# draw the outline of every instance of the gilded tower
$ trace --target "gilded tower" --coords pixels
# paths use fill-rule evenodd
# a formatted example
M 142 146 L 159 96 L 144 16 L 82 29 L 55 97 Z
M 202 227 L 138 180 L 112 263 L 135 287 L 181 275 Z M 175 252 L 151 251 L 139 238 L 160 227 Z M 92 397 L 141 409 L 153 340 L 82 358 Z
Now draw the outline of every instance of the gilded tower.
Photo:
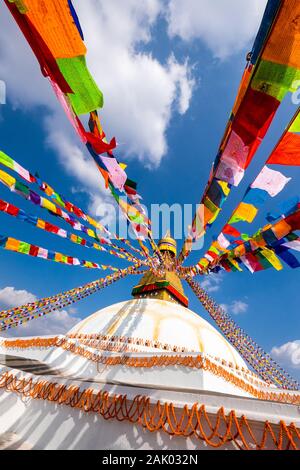
M 176 265 L 177 247 L 176 241 L 171 237 L 168 231 L 165 236 L 159 241 L 158 246 L 159 250 L 164 261 L 165 266 L 164 275 L 158 276 L 151 271 L 148 271 L 142 278 L 139 284 L 133 288 L 132 295 L 136 298 L 153 298 L 177 303 L 186 307 L 188 307 L 188 300 L 184 293 L 181 281 L 175 270 Z

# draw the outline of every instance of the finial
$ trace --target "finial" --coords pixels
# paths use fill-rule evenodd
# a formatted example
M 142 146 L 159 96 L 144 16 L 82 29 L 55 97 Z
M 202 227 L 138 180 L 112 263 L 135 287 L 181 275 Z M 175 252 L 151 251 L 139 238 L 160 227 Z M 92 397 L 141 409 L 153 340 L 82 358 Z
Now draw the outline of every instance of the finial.
M 168 252 L 172 253 L 176 258 L 177 254 L 177 244 L 175 240 L 171 237 L 170 230 L 167 230 L 166 234 L 165 235 L 158 243 L 158 247 L 161 252 L 165 251 Z

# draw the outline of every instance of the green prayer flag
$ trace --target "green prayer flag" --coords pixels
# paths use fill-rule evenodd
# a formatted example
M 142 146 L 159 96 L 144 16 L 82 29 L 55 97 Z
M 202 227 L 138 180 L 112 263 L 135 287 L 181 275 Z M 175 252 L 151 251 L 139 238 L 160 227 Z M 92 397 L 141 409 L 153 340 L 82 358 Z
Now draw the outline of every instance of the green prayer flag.
M 21 193 L 26 196 L 28 196 L 30 194 L 30 190 L 29 187 L 22 183 L 18 181 L 16 181 L 15 186 L 15 190 Z
M 251 83 L 252 88 L 272 96 L 280 101 L 282 101 L 287 92 L 293 92 L 297 90 L 295 83 L 300 79 L 300 70 L 289 66 L 269 61 L 261 60 L 260 64 L 255 74 Z
M 103 106 L 103 94 L 102 94 L 90 73 L 86 65 L 85 56 L 79 56 L 77 57 L 56 59 L 60 70 L 73 92 L 68 95 L 74 110 L 77 115 L 85 114 L 93 111 Z
M 14 169 L 14 162 L 12 158 L 11 158 L 7 155 L 4 152 L 0 151 L 0 163 L 11 169 Z
M 19 254 L 20 253 L 27 254 L 30 252 L 30 246 L 32 246 L 28 243 L 24 242 L 20 242 L 18 249 Z

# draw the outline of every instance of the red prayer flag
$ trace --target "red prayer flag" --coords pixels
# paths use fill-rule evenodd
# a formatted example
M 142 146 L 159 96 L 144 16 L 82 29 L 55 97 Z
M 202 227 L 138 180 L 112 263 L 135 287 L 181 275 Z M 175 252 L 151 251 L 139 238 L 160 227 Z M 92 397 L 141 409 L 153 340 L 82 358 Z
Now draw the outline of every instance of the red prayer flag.
M 264 268 L 260 263 L 257 257 L 252 253 L 247 253 L 244 255 L 247 260 L 252 268 L 254 272 L 258 272 L 259 271 L 264 270 Z
M 37 257 L 39 249 L 39 247 L 34 245 L 30 245 L 30 248 L 29 255 Z
M 292 231 L 299 230 L 300 230 L 300 210 L 297 211 L 297 212 L 286 217 L 285 220 L 286 223 L 291 226 L 292 230 Z
M 249 87 L 236 115 L 232 125 L 232 128 L 245 144 L 250 147 L 254 146 L 255 150 L 256 150 L 260 143 L 260 139 L 264 137 L 280 104 L 278 100 L 267 94 L 254 90 L 250 87 Z M 254 149 L 251 148 L 248 157 L 247 166 L 248 166 L 254 154 Z
M 214 252 L 208 250 L 207 253 L 207 255 L 211 256 L 214 260 L 218 258 L 218 255 Z
M 237 240 L 233 241 L 233 244 L 238 245 L 243 245 L 244 243 L 244 241 L 242 240 Z
M 8 203 L 6 210 L 7 213 L 13 216 L 17 216 L 19 213 L 20 209 L 13 205 L 9 204 Z
M 279 144 L 271 155 L 267 161 L 267 163 L 272 164 L 277 164 L 295 166 L 300 166 L 300 134 L 296 134 L 287 132 L 284 136 Z
M 228 224 L 223 228 L 222 232 L 225 234 L 230 235 L 234 237 L 240 237 L 241 233 L 235 228 L 232 226 Z
M 6 211 L 7 205 L 8 205 L 5 201 L 1 200 L 0 201 L 0 211 Z

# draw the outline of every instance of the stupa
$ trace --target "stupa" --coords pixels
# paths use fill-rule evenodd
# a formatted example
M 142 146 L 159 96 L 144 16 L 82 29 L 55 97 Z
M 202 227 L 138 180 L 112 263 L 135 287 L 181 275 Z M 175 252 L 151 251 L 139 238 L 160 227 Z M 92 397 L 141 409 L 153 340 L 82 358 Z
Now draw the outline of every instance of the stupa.
M 299 443 L 300 416 L 297 405 L 300 401 L 300 392 L 279 389 L 263 381 L 249 369 L 237 351 L 212 325 L 188 308 L 188 300 L 174 268 L 176 261 L 176 243 L 168 233 L 158 244 L 166 269 L 160 276 L 147 272 L 133 289 L 133 299 L 111 305 L 98 311 L 84 319 L 65 335 L 6 339 L 0 339 L 1 370 L 0 395 L 0 433 L 12 433 L 35 449 L 199 449 L 212 450 L 295 448 Z

